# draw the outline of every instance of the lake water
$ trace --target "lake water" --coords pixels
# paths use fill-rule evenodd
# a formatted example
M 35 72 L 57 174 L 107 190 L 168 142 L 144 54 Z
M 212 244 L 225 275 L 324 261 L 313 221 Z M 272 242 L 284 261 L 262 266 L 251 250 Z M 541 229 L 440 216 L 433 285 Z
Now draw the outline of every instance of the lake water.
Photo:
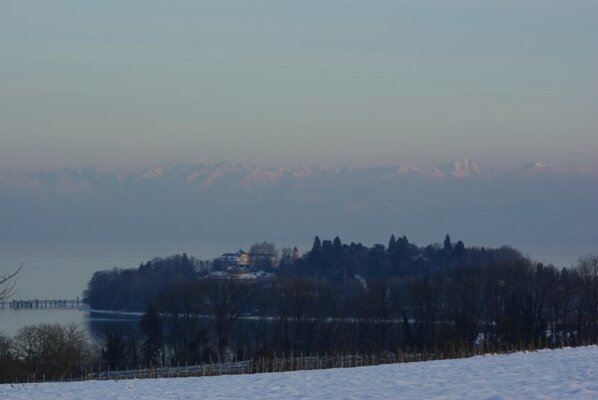
M 141 263 L 158 256 L 162 257 L 185 252 L 200 259 L 209 259 L 229 251 L 233 251 L 239 248 L 239 243 L 180 242 L 176 243 L 127 243 L 47 242 L 0 242 L 0 275 L 5 275 L 13 271 L 23 262 L 24 266 L 18 277 L 12 299 L 72 299 L 81 298 L 88 282 L 94 272 L 115 267 L 136 267 Z M 75 310 L 0 310 L 0 330 L 13 334 L 20 326 L 44 322 L 54 322 L 63 323 L 74 322 L 83 325 L 91 336 L 97 335 L 98 328 L 108 321 L 117 320 L 129 322 L 137 319 L 125 316 L 103 315 Z M 571 266 L 581 254 L 598 254 L 598 245 L 593 244 L 570 246 L 519 246 L 513 245 L 535 260 L 554 264 L 560 267 Z M 300 250 L 304 251 L 311 247 L 311 243 L 296 243 Z M 294 243 L 277 243 L 278 247 L 290 247 Z
M 130 329 L 137 330 L 139 324 L 140 316 L 134 315 L 94 312 L 78 310 L 79 309 L 27 309 L 15 310 L 5 309 L 0 311 L 0 332 L 12 336 L 22 327 L 29 325 L 34 325 L 44 323 L 56 323 L 65 325 L 73 323 L 82 327 L 93 342 L 98 342 L 103 332 L 104 325 L 117 323 L 127 325 Z

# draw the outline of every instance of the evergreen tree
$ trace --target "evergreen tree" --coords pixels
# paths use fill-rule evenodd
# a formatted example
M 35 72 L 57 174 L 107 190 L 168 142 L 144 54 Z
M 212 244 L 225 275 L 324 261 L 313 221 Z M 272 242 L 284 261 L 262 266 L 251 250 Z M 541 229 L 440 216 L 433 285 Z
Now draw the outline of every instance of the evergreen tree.
M 466 251 L 465 248 L 464 243 L 460 240 L 459 240 L 454 247 L 453 252 L 453 257 L 458 258 L 460 258 L 464 256 Z
M 332 277 L 337 280 L 341 280 L 346 283 L 347 277 L 347 272 L 344 267 L 343 252 L 343 247 L 340 239 L 337 235 L 333 240 L 332 247 L 332 258 L 331 263 L 334 270 Z
M 388 248 L 388 253 L 392 255 L 394 253 L 396 246 L 396 239 L 394 234 L 392 234 L 389 241 Z
M 313 254 L 311 255 L 321 254 L 322 250 L 322 246 L 320 238 L 317 236 L 315 236 L 311 252 Z
M 180 269 L 183 274 L 189 274 L 189 275 L 193 274 L 193 265 L 186 253 L 183 253 L 180 264 Z
M 449 235 L 448 233 L 445 237 L 443 247 L 443 251 L 444 249 L 445 253 L 449 253 L 452 252 L 452 245 L 451 240 Z
M 332 249 L 332 241 L 328 240 L 323 240 L 322 243 L 322 253 L 325 255 L 327 255 L 331 253 Z
M 336 236 L 333 241 L 332 248 L 333 246 L 333 252 L 335 256 L 336 257 L 340 257 L 338 256 L 342 255 L 342 244 L 340 238 L 337 236 Z
M 121 325 L 108 325 L 104 328 L 103 335 L 103 342 L 101 348 L 101 358 L 108 364 L 110 368 L 114 370 L 118 368 L 122 369 L 126 367 L 129 360 L 130 349 L 129 345 L 130 343 L 125 332 L 125 328 Z

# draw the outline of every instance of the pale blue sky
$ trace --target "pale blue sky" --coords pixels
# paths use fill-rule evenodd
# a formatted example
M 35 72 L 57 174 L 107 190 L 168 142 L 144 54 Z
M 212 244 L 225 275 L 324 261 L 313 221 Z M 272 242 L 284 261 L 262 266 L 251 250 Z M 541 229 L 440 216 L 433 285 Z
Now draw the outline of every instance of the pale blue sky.
M 427 166 L 462 157 L 474 158 L 482 165 L 500 167 L 537 160 L 556 163 L 594 163 L 598 155 L 598 1 L 503 0 L 318 1 L 252 1 L 0 0 L 0 169 L 95 165 L 107 169 L 138 168 L 169 162 L 201 162 L 230 161 L 269 166 L 283 164 L 377 165 L 405 162 Z

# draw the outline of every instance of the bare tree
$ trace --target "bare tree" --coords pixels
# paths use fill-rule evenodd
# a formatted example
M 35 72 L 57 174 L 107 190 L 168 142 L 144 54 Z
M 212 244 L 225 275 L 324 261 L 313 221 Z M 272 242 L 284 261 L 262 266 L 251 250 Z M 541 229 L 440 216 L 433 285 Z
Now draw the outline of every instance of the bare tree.
M 74 324 L 64 326 L 57 324 L 40 324 L 38 325 L 22 327 L 16 334 L 12 343 L 13 350 L 16 355 L 23 363 L 28 376 L 40 376 L 44 375 L 49 378 L 58 378 L 81 373 L 81 368 L 90 361 L 89 355 L 91 351 L 84 331 Z
M 207 361 L 210 355 L 208 339 L 207 322 L 203 316 L 204 308 L 203 292 L 199 290 L 195 282 L 183 285 L 175 286 L 163 294 L 158 301 L 163 318 L 164 326 L 164 337 L 166 348 L 170 354 L 169 357 L 171 362 L 182 363 L 197 363 Z
M 248 303 L 253 292 L 250 283 L 240 280 L 228 279 L 224 280 L 212 279 L 206 279 L 200 281 L 196 286 L 198 292 L 202 294 L 204 303 L 209 315 L 213 318 L 214 326 L 214 330 L 218 338 L 218 351 L 221 359 L 225 360 L 225 352 L 228 346 L 231 332 L 234 324 L 241 314 Z
M 315 326 L 317 321 L 310 315 L 315 308 L 317 296 L 317 286 L 314 279 L 303 277 L 291 278 L 279 278 L 275 283 L 275 290 L 276 295 L 273 299 L 275 303 L 274 307 L 277 314 L 276 324 L 278 331 L 276 335 L 280 342 L 280 347 L 282 351 L 292 351 L 296 353 L 311 351 L 312 342 L 316 339 L 314 334 Z
M 0 301 L 4 300 L 13 294 L 14 288 L 16 281 L 16 277 L 24 265 L 22 263 L 15 272 L 7 275 L 0 275 Z

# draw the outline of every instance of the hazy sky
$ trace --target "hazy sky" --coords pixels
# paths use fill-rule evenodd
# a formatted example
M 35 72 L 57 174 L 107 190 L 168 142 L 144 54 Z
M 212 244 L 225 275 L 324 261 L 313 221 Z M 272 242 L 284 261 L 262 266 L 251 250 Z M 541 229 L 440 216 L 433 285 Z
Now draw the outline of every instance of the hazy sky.
M 469 156 L 484 165 L 499 166 L 537 160 L 558 163 L 593 163 L 598 153 L 598 1 L 471 0 L 403 1 L 252 0 L 218 1 L 90 0 L 0 0 L 0 169 L 96 165 L 102 168 L 138 168 L 172 161 L 193 162 L 235 161 L 260 165 L 325 163 L 332 165 L 376 165 L 402 162 L 429 165 Z

